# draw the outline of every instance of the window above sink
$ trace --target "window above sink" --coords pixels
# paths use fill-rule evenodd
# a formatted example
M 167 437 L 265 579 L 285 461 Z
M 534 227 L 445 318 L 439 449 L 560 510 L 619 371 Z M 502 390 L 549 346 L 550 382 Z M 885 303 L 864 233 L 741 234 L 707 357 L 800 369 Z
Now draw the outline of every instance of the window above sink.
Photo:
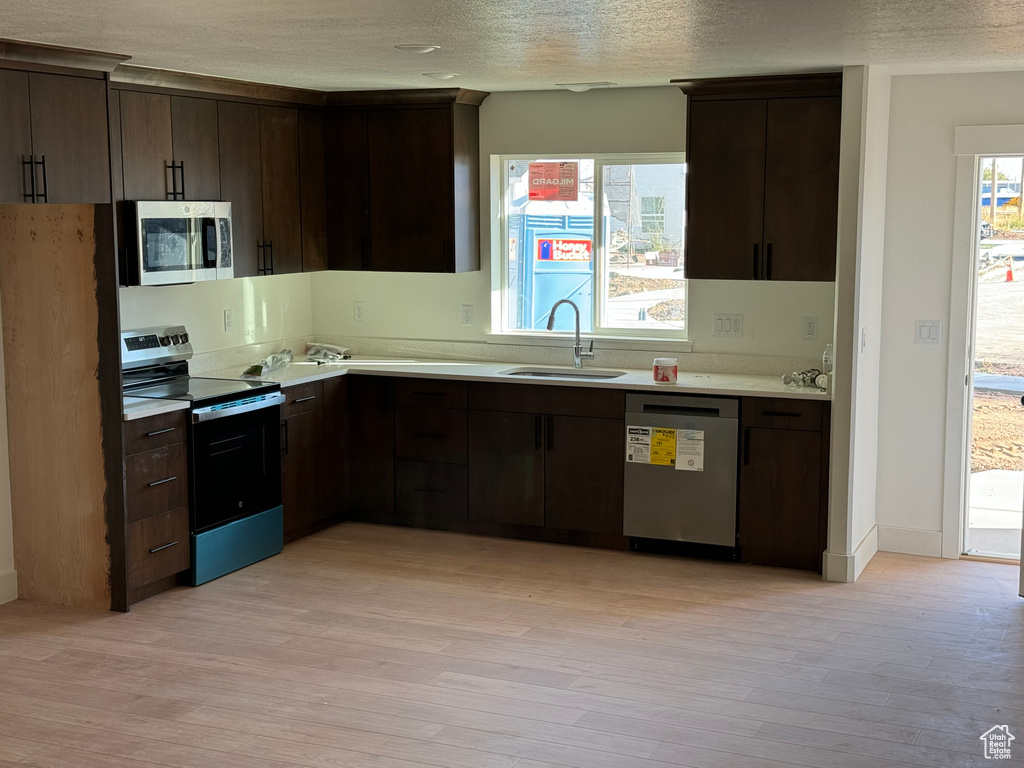
M 492 293 L 502 334 L 545 335 L 548 315 L 555 301 L 568 298 L 580 307 L 581 331 L 588 336 L 686 342 L 687 287 L 684 279 L 685 159 L 681 152 L 633 155 L 527 156 L 492 156 L 494 195 L 501 223 L 492 257 L 492 270 L 501 276 L 501 290 Z M 557 317 L 554 332 L 572 333 L 574 324 L 570 312 Z

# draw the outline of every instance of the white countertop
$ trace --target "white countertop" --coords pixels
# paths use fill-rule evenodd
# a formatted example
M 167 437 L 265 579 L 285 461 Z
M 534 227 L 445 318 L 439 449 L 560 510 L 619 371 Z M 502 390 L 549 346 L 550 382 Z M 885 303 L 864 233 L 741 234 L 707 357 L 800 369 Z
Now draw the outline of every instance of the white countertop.
M 667 393 L 739 396 L 759 396 L 814 400 L 830 400 L 829 395 L 816 389 L 787 386 L 777 376 L 680 372 L 675 385 L 654 384 L 650 370 L 627 370 L 623 376 L 610 379 L 584 379 L 570 378 L 574 371 L 573 367 L 565 366 L 566 378 L 507 376 L 504 372 L 520 368 L 536 368 L 551 370 L 558 367 L 526 364 L 461 361 L 370 358 L 356 357 L 343 363 L 322 365 L 298 359 L 287 366 L 263 376 L 259 380 L 280 383 L 283 388 L 348 374 L 376 375 L 400 377 L 454 379 L 477 381 L 652 391 Z M 189 407 L 187 402 L 125 397 L 124 420 L 141 418 Z M 247 366 L 204 372 L 202 378 L 238 379 Z
M 166 400 L 125 396 L 123 400 L 123 417 L 125 421 L 139 419 L 188 408 L 190 403 L 184 401 Z
M 561 367 L 518 363 L 374 358 L 357 357 L 339 364 L 319 365 L 298 360 L 260 379 L 264 381 L 277 382 L 286 387 L 347 374 L 380 375 L 400 377 L 456 379 L 477 381 L 602 388 L 715 395 L 780 397 L 796 399 L 829 400 L 829 395 L 814 388 L 801 388 L 783 385 L 779 376 L 696 373 L 680 372 L 676 385 L 654 384 L 651 370 L 626 370 L 625 375 L 610 379 L 586 379 L 570 378 L 574 371 L 571 366 Z M 536 368 L 546 370 L 561 368 L 567 373 L 567 378 L 508 376 L 503 373 L 518 368 Z M 238 378 L 245 368 L 239 367 L 203 373 L 207 378 Z M 604 370 L 596 365 L 590 369 Z

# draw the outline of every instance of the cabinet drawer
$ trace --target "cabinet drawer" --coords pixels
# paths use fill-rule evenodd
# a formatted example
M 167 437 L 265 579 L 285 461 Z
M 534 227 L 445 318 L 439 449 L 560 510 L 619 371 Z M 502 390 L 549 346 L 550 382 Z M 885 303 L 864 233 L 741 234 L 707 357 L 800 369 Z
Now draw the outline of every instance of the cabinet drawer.
M 787 429 L 822 432 L 822 402 L 781 398 L 743 398 L 741 408 L 741 422 L 743 427 L 758 427 L 774 429 Z
M 492 384 L 475 382 L 469 384 L 468 395 L 469 408 L 477 410 L 534 413 L 558 415 L 613 418 L 623 419 L 625 411 L 625 390 L 613 390 L 579 387 L 571 387 L 518 384 Z
M 124 422 L 123 432 L 124 438 L 124 453 L 128 455 L 150 450 L 172 444 L 185 442 L 188 409 L 185 409 L 150 417 Z
M 127 456 L 126 463 L 127 509 L 129 523 L 180 507 L 186 507 L 188 502 L 187 479 L 187 456 L 185 443 L 179 443 L 154 450 Z
M 323 381 L 317 381 L 285 388 L 283 392 L 287 400 L 281 405 L 281 417 L 285 418 L 297 414 L 307 412 L 321 408 L 323 400 Z
M 465 464 L 467 460 L 467 412 L 463 410 L 402 406 L 395 409 L 395 455 L 398 460 L 427 461 L 460 464 Z
M 467 520 L 467 467 L 462 465 L 428 462 L 398 461 L 396 465 L 395 485 L 396 489 L 396 513 L 403 521 L 424 524 L 439 520 Z
M 184 507 L 128 524 L 128 535 L 129 589 L 136 590 L 150 583 L 188 569 L 190 564 L 189 521 L 187 508 Z
M 395 392 L 396 404 L 400 406 L 418 406 L 448 408 L 465 408 L 467 403 L 467 389 L 466 382 L 462 382 L 436 379 L 415 379 L 395 378 Z

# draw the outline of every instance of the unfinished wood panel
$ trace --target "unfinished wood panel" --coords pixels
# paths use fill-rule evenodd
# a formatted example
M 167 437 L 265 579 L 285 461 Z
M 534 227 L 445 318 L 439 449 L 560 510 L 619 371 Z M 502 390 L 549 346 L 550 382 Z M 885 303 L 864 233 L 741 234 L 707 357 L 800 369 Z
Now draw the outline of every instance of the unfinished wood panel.
M 101 405 L 99 331 L 101 320 L 98 302 L 95 205 L 0 206 L 0 302 L 2 306 L 15 556 L 20 598 L 105 610 L 111 606 L 109 547 L 107 543 L 106 496 L 108 492 Z M 103 257 L 113 262 L 113 251 Z

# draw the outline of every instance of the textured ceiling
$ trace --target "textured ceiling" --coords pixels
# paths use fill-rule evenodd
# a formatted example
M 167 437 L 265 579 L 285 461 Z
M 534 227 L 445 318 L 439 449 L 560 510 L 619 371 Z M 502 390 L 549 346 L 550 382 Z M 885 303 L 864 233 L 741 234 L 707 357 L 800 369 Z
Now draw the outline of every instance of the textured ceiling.
M 461 76 L 445 84 L 491 91 L 552 88 L 556 82 L 612 81 L 624 86 L 665 84 L 669 79 L 818 70 L 848 64 L 888 64 L 898 66 L 1024 68 L 1024 3 L 1016 0 L 481 0 L 125 0 L 0 0 L 0 37 L 130 54 L 136 65 L 315 89 L 438 87 L 423 72 L 457 72 Z M 394 50 L 398 43 L 428 43 L 443 46 L 438 52 L 421 56 Z

